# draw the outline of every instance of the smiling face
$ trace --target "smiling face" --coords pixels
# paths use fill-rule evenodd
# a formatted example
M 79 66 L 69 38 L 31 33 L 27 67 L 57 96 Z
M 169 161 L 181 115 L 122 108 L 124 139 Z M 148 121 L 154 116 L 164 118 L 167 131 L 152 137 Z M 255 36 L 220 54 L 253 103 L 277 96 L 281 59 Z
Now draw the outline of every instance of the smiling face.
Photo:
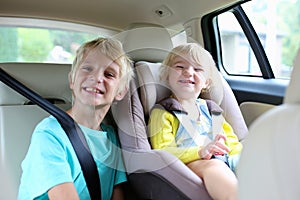
M 75 74 L 74 78 L 71 79 L 70 84 L 70 88 L 72 89 L 74 97 L 74 106 L 86 106 L 99 107 L 110 106 L 114 99 L 119 100 L 118 88 L 120 81 L 120 66 L 114 62 L 98 50 L 97 48 L 90 50 L 84 60 L 79 65 Z
M 208 83 L 206 68 L 200 65 L 193 61 L 192 57 L 188 55 L 179 55 L 173 58 L 175 59 L 171 63 L 169 70 L 168 81 L 170 88 L 175 96 L 180 99 L 197 99 L 202 89 L 207 87 Z

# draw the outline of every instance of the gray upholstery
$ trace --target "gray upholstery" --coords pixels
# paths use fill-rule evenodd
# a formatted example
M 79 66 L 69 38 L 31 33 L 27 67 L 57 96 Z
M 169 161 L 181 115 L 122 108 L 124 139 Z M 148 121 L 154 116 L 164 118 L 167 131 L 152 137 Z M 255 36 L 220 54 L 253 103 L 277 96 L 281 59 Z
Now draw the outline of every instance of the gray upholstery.
M 28 99 L 20 95 L 2 83 L 0 81 L 0 137 L 1 169 L 7 179 L 0 178 L 1 190 L 11 191 L 10 193 L 6 192 L 8 196 L 4 199 L 16 199 L 20 176 L 21 174 L 21 161 L 23 160 L 29 146 L 31 135 L 35 126 L 40 120 L 50 115 L 36 105 L 28 105 Z M 60 103 L 58 106 L 65 110 L 71 106 L 71 101 L 72 97 L 67 78 L 71 65 L 63 65 L 38 63 L 6 63 L 0 65 L 1 68 L 45 98 L 52 99 Z
M 188 199 L 210 199 L 201 179 L 197 176 L 184 164 L 174 156 L 162 150 L 152 150 L 147 137 L 147 123 L 150 110 L 157 101 L 171 94 L 166 86 L 158 80 L 158 70 L 161 62 L 172 48 L 170 36 L 166 29 L 156 26 L 150 28 L 148 23 L 144 29 L 139 23 L 136 29 L 131 25 L 131 30 L 124 33 L 119 39 L 126 38 L 123 42 L 125 50 L 135 60 L 136 79 L 132 81 L 127 96 L 121 101 L 112 106 L 112 112 L 119 128 L 119 135 L 124 157 L 125 166 L 129 175 L 136 174 L 150 173 L 161 178 L 161 180 L 168 183 L 180 193 L 184 193 Z M 212 93 L 206 95 L 225 107 L 224 110 L 232 120 L 236 125 L 235 127 L 240 134 L 241 140 L 247 132 L 247 128 L 232 92 L 225 80 L 220 79 L 220 74 L 216 71 L 214 74 L 217 83 Z M 163 189 L 159 189 L 159 183 L 156 189 L 145 184 L 150 183 L 144 178 L 145 186 L 138 184 L 137 187 L 143 198 L 148 198 L 150 194 L 157 193 L 163 195 Z M 146 41 L 155 41 L 158 38 L 170 38 L 164 39 L 154 44 Z M 147 44 L 145 50 L 141 44 Z M 139 180 L 133 179 L 133 182 L 139 182 Z M 159 55 L 156 59 L 152 55 Z M 133 36 L 127 35 L 128 34 L 133 34 Z M 129 48 L 126 43 L 130 44 Z M 164 54 L 161 53 L 163 49 Z
M 249 130 L 249 134 L 246 139 L 244 145 L 244 149 L 237 170 L 239 181 L 239 200 L 263 200 L 268 199 L 277 200 L 288 199 L 290 200 L 299 199 L 300 195 L 299 184 L 300 186 L 300 159 L 298 153 L 300 150 L 300 136 L 299 132 L 300 126 L 300 94 L 299 90 L 300 80 L 300 50 L 295 60 L 290 83 L 287 89 L 283 104 L 273 108 L 266 112 L 253 122 Z
M 245 138 L 248 134 L 248 128 L 246 124 L 240 109 L 238 105 L 238 103 L 229 85 L 223 77 L 222 75 L 221 77 L 223 93 L 223 98 L 220 104 L 220 105 L 224 112 L 223 113 L 224 117 L 227 121 L 232 127 L 235 133 L 241 141 L 245 139 Z
M 150 172 L 173 184 L 178 190 L 184 192 L 190 199 L 210 199 L 202 183 L 201 179 L 197 177 L 194 173 L 187 168 L 188 167 L 172 155 L 164 151 L 152 150 L 148 141 L 146 131 L 146 126 L 144 117 L 143 108 L 139 99 L 136 86 L 134 82 L 131 82 L 130 90 L 122 101 L 112 106 L 112 112 L 119 128 L 119 136 L 123 152 L 124 161 L 128 174 L 137 173 L 145 173 Z M 145 184 L 144 188 L 140 188 L 138 192 L 153 193 L 158 191 L 146 191 L 150 188 Z M 148 180 L 144 180 L 145 183 Z

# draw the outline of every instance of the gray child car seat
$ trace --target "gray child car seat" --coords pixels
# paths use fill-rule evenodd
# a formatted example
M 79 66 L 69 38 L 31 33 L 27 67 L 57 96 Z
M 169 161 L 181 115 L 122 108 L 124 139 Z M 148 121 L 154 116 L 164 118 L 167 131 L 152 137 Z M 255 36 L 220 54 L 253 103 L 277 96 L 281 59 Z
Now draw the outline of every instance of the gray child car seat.
M 121 144 L 123 151 L 124 162 L 128 175 L 130 183 L 140 199 L 211 199 L 206 190 L 201 179 L 196 175 L 183 163 L 179 159 L 167 152 L 162 150 L 153 150 L 150 145 L 147 133 L 147 124 L 150 111 L 154 104 L 163 98 L 170 95 L 170 91 L 159 81 L 158 74 L 158 70 L 161 62 L 172 48 L 172 42 L 169 34 L 167 30 L 159 26 L 151 24 L 134 24 L 129 30 L 117 36 L 115 36 L 123 42 L 125 51 L 129 54 L 134 61 L 135 79 L 131 82 L 129 90 L 124 99 L 112 106 L 112 112 L 118 126 L 118 130 Z M 228 84 L 216 69 L 215 74 L 214 81 L 218 83 L 212 88 L 212 92 L 205 97 L 212 99 L 222 107 L 224 111 L 224 116 L 234 129 L 240 139 L 244 138 L 247 132 L 247 128 L 233 94 Z M 155 40 L 148 39 L 155 38 Z

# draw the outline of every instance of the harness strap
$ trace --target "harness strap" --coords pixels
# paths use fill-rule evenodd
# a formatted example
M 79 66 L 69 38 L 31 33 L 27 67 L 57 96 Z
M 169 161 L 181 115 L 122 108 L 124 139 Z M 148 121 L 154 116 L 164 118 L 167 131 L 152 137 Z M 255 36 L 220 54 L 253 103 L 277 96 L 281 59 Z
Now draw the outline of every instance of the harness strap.
M 177 112 L 174 111 L 173 113 L 187 131 L 190 136 L 197 145 L 198 146 L 205 146 L 210 142 L 212 141 L 209 137 L 204 135 L 200 135 L 191 122 L 189 118 L 185 115 L 181 115 Z M 222 114 L 218 113 L 213 113 L 211 114 L 212 118 L 212 131 L 213 137 L 214 139 L 217 134 L 221 134 L 222 132 L 222 127 L 224 120 Z
M 181 114 L 177 112 L 173 112 L 173 113 L 182 125 L 186 130 L 189 135 L 197 145 L 198 146 L 204 146 L 208 144 L 211 140 L 208 136 L 204 135 L 200 135 L 193 125 L 190 120 L 187 116 L 188 115 L 181 115 Z

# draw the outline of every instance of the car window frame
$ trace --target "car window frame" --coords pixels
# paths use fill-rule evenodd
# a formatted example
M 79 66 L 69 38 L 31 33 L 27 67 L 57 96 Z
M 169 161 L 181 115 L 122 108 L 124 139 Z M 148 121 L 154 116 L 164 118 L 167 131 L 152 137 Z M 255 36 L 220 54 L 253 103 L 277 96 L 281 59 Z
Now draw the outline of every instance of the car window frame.
M 240 6 L 250 0 L 245 0 L 247 1 L 238 2 L 225 8 L 214 11 L 205 15 L 201 19 L 201 25 L 203 37 L 203 45 L 211 54 L 216 64 L 216 66 L 230 86 L 234 94 L 239 105 L 244 102 L 260 102 L 275 105 L 279 105 L 283 103 L 284 98 L 287 86 L 288 86 L 290 79 L 285 79 L 275 78 L 268 59 L 264 49 L 259 38 L 245 13 L 245 12 L 240 11 L 244 9 Z M 247 34 L 247 39 L 249 43 L 252 43 L 250 47 L 251 48 L 261 70 L 262 75 L 261 76 L 245 74 L 229 74 L 224 70 L 222 58 L 221 37 L 218 27 L 217 15 L 228 11 L 232 12 L 240 24 L 245 23 L 248 25 L 243 25 L 243 31 L 253 32 L 253 34 Z M 255 46 L 256 50 L 253 49 Z
M 241 4 L 248 2 L 250 0 L 246 0 L 248 1 L 239 2 L 228 7 L 208 14 L 202 17 L 201 22 L 201 26 L 203 33 L 204 46 L 212 55 L 214 59 L 219 70 L 223 70 L 227 75 L 234 76 L 240 76 L 261 77 L 265 79 L 274 79 L 275 77 L 272 69 L 264 49 L 255 30 L 246 14 L 241 6 Z M 247 39 L 257 61 L 262 75 L 258 76 L 257 75 L 235 74 L 229 74 L 223 66 L 222 57 L 221 38 L 218 26 L 218 21 L 217 17 L 221 14 L 226 12 L 232 12 L 236 18 L 244 33 Z

